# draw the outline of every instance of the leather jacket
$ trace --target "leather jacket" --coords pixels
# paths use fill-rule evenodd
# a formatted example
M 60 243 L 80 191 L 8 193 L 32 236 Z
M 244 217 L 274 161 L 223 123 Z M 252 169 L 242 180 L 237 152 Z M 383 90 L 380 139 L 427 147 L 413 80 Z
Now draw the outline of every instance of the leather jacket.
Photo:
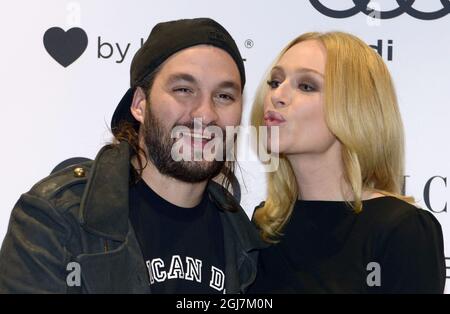
M 12 212 L 7 232 L 0 251 L 0 293 L 151 293 L 148 278 L 148 271 L 135 234 L 128 217 L 129 213 L 128 197 L 130 169 L 130 149 L 128 143 L 123 142 L 117 145 L 109 145 L 102 148 L 95 160 L 67 167 L 45 178 L 33 186 L 31 190 L 20 197 Z M 220 185 L 210 180 L 207 187 L 207 192 L 220 210 L 220 215 L 223 226 L 225 254 L 225 288 L 227 293 L 244 293 L 256 277 L 258 250 L 265 246 L 259 237 L 257 232 L 238 203 L 231 204 L 237 211 L 224 210 L 230 203 L 230 198 L 225 197 L 228 192 Z M 73 261 L 79 265 L 80 275 L 80 285 L 68 284 L 67 278 L 73 269 Z

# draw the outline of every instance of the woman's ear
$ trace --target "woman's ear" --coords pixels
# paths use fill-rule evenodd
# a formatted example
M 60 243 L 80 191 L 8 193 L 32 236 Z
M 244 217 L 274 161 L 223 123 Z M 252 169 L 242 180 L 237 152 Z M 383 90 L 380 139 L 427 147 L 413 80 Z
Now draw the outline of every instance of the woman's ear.
M 133 100 L 131 104 L 130 110 L 133 116 L 138 122 L 143 123 L 144 123 L 145 114 L 146 106 L 146 96 L 142 88 L 141 87 L 137 87 L 135 91 L 133 96 Z

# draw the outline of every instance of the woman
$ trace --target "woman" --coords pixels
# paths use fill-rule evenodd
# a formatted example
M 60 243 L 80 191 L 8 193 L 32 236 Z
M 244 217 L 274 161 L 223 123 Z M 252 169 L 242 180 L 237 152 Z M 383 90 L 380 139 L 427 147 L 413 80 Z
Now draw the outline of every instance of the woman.
M 441 226 L 432 214 L 414 206 L 412 199 L 401 195 L 403 177 L 403 150 L 404 142 L 401 118 L 392 81 L 386 66 L 378 54 L 359 39 L 349 34 L 338 32 L 324 33 L 307 33 L 293 40 L 280 54 L 258 92 L 252 112 L 252 123 L 257 126 L 269 126 L 268 146 L 277 142 L 278 147 L 272 147 L 272 153 L 279 153 L 279 168 L 268 176 L 268 199 L 255 210 L 253 220 L 259 229 L 263 239 L 273 244 L 261 252 L 258 277 L 249 293 L 291 292 L 336 293 L 442 293 L 445 281 L 445 264 Z M 279 139 L 270 137 L 270 130 L 278 126 Z

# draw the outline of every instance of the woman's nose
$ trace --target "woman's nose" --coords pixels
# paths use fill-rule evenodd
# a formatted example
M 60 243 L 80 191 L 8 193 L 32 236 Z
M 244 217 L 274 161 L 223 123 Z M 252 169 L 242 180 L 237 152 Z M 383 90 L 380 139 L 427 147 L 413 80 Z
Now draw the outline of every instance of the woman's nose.
M 289 105 L 290 101 L 290 88 L 287 83 L 288 82 L 283 82 L 275 89 L 271 91 L 272 93 L 271 97 L 272 103 L 275 108 L 282 107 Z

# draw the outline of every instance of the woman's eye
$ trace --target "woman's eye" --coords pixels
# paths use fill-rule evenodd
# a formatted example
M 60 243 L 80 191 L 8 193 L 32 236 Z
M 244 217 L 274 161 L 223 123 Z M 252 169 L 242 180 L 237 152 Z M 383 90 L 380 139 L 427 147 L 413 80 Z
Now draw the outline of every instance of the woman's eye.
M 276 80 L 271 80 L 267 81 L 267 83 L 270 87 L 271 88 L 273 89 L 278 87 L 280 84 L 280 82 Z
M 302 91 L 309 92 L 315 91 L 314 85 L 313 87 L 312 85 L 305 83 L 303 83 L 299 85 L 299 87 Z

